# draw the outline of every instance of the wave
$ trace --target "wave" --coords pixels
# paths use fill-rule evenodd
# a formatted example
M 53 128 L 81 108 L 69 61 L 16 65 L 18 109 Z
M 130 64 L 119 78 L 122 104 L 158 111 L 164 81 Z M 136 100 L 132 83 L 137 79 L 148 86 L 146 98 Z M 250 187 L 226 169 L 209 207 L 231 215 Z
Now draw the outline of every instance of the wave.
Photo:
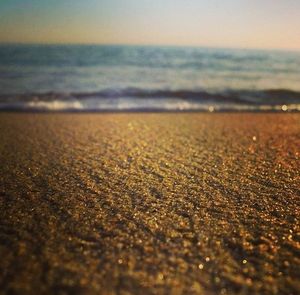
M 221 92 L 211 92 L 200 90 L 187 90 L 183 89 L 175 90 L 153 90 L 133 88 L 128 88 L 124 89 L 108 89 L 96 92 L 65 92 L 61 93 L 57 92 L 16 94 L 4 94 L 0 95 L 0 110 L 21 111 L 124 111 L 283 111 L 300 111 L 300 92 L 284 89 L 250 90 L 229 90 Z

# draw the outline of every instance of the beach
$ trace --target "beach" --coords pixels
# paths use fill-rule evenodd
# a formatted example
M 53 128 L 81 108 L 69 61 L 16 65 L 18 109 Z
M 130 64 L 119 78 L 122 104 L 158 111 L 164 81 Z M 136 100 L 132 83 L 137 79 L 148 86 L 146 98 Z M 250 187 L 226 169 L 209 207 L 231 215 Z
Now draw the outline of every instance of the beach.
M 0 257 L 0 294 L 299 294 L 300 254 L 300 115 L 295 113 L 81 113 L 0 113 Z

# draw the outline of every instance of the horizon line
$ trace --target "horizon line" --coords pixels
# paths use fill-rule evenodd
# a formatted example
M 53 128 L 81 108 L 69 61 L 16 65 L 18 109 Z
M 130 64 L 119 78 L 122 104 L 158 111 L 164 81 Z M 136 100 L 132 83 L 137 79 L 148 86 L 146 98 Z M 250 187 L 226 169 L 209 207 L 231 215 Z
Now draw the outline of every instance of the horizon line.
M 273 51 L 297 52 L 300 52 L 300 48 L 284 48 L 274 47 L 276 48 L 268 47 L 256 47 L 230 46 L 212 45 L 190 44 L 191 45 L 185 44 L 159 44 L 147 43 L 139 44 L 131 43 L 133 44 L 125 43 L 116 43 L 94 42 L 33 42 L 11 41 L 0 41 L 0 45 L 23 45 L 46 46 L 73 46 L 71 45 L 78 46 L 117 46 L 140 47 L 170 47 L 201 48 L 214 49 L 237 50 L 250 50 Z

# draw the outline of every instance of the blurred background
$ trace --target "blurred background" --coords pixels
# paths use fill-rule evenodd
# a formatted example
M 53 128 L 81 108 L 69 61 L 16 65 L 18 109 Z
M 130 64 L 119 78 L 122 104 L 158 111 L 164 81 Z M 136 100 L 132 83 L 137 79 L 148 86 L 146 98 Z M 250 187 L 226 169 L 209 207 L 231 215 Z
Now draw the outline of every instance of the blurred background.
M 185 2 L 178 0 L 155 1 L 145 0 L 61 1 L 12 0 L 0 2 L 0 110 L 69 110 L 73 111 L 142 110 L 272 110 L 299 111 L 300 93 L 300 2 L 291 0 L 283 1 L 231 0 L 226 2 L 190 0 Z

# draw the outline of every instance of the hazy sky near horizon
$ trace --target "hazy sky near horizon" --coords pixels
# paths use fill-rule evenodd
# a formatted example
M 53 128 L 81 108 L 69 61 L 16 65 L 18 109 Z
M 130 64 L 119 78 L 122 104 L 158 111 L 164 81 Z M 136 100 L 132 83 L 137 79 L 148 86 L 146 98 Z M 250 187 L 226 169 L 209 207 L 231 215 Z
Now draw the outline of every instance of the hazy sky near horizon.
M 224 47 L 265 48 L 300 49 L 300 0 L 294 0 L 84 0 L 0 0 L 0 42 L 41 43 L 82 43 L 127 44 L 191 45 Z

